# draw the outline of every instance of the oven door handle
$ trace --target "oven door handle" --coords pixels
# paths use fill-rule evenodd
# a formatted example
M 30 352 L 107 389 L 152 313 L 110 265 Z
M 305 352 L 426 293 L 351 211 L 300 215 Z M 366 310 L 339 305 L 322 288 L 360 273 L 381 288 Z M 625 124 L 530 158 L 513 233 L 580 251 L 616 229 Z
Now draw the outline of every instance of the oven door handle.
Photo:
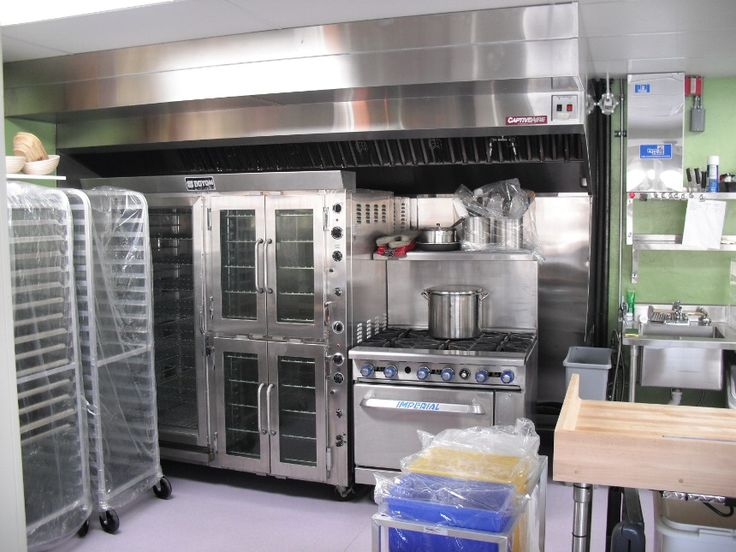
M 402 411 L 420 411 L 430 413 L 444 413 L 483 415 L 486 413 L 480 404 L 473 404 L 443 403 L 427 401 L 416 401 L 389 399 L 368 398 L 364 398 L 361 402 L 361 407 Z
M 257 419 L 258 431 L 265 435 L 268 431 L 263 427 L 262 420 L 262 389 L 267 385 L 263 382 L 258 385 L 257 391 Z

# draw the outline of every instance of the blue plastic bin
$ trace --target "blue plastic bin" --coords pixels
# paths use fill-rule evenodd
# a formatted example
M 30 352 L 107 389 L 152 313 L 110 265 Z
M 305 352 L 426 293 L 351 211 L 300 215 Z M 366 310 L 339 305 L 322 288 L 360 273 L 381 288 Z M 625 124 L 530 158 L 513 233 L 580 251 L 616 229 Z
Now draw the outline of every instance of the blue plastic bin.
M 384 512 L 394 518 L 452 527 L 492 532 L 504 532 L 515 519 L 517 512 L 514 487 L 510 485 L 471 481 L 412 473 L 403 475 L 398 483 L 390 487 L 384 502 Z M 394 552 L 422 551 L 427 552 L 498 552 L 497 544 L 389 528 L 389 551 Z

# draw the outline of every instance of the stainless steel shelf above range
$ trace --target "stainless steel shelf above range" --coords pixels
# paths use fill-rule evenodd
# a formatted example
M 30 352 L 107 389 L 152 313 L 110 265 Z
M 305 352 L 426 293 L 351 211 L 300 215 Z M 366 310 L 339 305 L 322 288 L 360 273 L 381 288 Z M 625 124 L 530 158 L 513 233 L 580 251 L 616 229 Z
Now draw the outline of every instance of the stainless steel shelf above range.
M 492 251 L 464 251 L 460 250 L 452 251 L 419 251 L 415 250 L 407 253 L 405 257 L 387 257 L 375 254 L 372 256 L 373 260 L 388 261 L 518 261 L 534 261 L 535 259 L 531 252 L 524 250 Z

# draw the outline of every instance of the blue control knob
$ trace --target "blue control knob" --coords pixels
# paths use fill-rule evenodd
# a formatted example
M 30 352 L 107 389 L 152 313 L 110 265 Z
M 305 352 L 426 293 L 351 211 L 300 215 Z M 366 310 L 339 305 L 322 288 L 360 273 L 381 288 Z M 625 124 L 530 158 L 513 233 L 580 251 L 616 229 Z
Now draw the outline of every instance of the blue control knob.
M 397 367 L 393 365 L 389 365 L 384 368 L 383 372 L 385 377 L 390 379 L 395 378 L 398 372 Z
M 509 384 L 513 382 L 515 377 L 514 372 L 510 370 L 505 370 L 501 373 L 500 378 L 501 382 L 505 384 Z
M 448 367 L 443 368 L 441 372 L 441 377 L 443 381 L 447 382 L 451 381 L 454 377 L 455 373 L 454 369 L 448 366 Z
M 481 384 L 487 382 L 489 377 L 488 371 L 484 370 L 478 370 L 480 371 L 476 372 L 475 377 L 476 382 L 481 383 Z
M 420 366 L 417 370 L 416 375 L 417 379 L 423 381 L 428 379 L 430 375 L 430 371 L 428 367 L 426 366 Z
M 370 377 L 374 372 L 374 367 L 371 363 L 366 363 L 361 366 L 360 370 L 360 374 L 364 377 Z

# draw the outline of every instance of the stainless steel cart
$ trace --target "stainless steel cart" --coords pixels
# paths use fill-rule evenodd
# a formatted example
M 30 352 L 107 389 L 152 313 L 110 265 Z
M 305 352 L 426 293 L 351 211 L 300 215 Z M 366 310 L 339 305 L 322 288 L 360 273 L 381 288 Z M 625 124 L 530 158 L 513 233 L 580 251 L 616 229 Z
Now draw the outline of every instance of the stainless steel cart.
M 86 422 L 77 337 L 77 317 L 72 260 L 72 219 L 68 200 L 62 191 L 33 185 L 10 182 L 7 187 L 17 383 L 19 405 L 28 546 L 30 550 L 45 549 L 80 530 L 85 531 L 91 510 Z
M 146 201 L 141 194 L 117 189 L 103 189 L 86 192 L 65 190 L 72 208 L 74 224 L 74 254 L 79 320 L 81 355 L 87 401 L 90 444 L 90 468 L 94 503 L 104 530 L 113 534 L 120 526 L 116 510 L 152 488 L 158 497 L 167 498 L 171 492 L 170 482 L 162 475 L 159 456 L 154 365 L 150 244 Z

